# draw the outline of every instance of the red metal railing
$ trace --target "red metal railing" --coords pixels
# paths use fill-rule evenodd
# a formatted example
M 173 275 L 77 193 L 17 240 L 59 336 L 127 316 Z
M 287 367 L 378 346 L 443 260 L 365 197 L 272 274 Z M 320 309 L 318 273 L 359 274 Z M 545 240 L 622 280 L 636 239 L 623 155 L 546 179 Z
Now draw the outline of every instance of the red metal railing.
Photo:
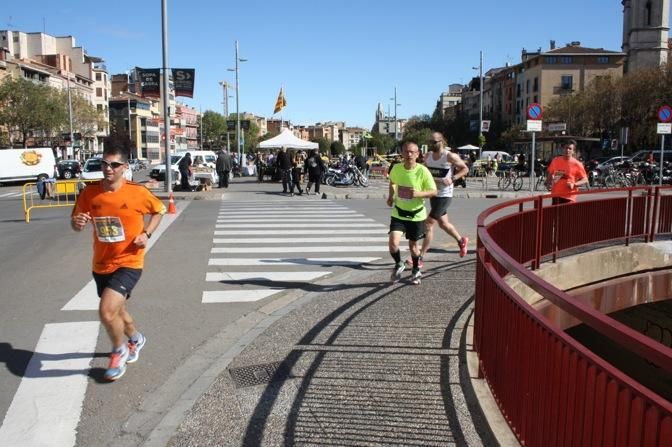
M 527 303 L 503 280 L 506 275 L 514 276 L 552 303 L 615 342 L 661 368 L 664 372 L 672 373 L 672 350 L 607 316 L 538 277 L 534 272 L 544 260 L 554 260 L 564 251 L 610 241 L 628 244 L 635 238 L 652 242 L 658 234 L 672 233 L 672 188 L 635 188 L 588 192 L 574 205 L 550 205 L 550 195 L 516 200 L 492 207 L 478 217 L 478 227 L 474 345 L 479 357 L 479 372 L 486 380 L 505 418 L 522 444 L 534 446 L 577 445 L 672 446 L 672 403 L 638 383 L 587 349 Z

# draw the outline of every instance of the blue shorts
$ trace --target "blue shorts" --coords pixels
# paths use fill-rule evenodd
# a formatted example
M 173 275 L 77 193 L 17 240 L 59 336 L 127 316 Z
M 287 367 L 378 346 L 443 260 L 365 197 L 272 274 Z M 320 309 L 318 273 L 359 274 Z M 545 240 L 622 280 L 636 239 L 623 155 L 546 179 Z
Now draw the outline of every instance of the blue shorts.
M 122 267 L 111 273 L 107 274 L 99 274 L 93 271 L 93 276 L 96 283 L 98 297 L 102 297 L 104 289 L 109 288 L 119 293 L 127 298 L 130 298 L 131 292 L 139 280 L 142 273 L 142 269 L 137 269 Z

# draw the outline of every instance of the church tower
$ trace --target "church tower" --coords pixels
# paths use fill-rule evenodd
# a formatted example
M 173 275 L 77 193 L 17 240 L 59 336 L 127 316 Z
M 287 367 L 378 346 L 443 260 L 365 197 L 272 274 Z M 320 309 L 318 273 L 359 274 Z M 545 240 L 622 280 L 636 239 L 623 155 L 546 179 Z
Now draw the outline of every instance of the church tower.
M 622 0 L 624 10 L 623 23 L 623 40 L 622 51 L 626 53 L 625 72 L 633 72 L 643 68 L 649 68 L 656 67 L 667 62 L 668 53 L 669 19 L 669 11 L 670 5 L 669 0 Z

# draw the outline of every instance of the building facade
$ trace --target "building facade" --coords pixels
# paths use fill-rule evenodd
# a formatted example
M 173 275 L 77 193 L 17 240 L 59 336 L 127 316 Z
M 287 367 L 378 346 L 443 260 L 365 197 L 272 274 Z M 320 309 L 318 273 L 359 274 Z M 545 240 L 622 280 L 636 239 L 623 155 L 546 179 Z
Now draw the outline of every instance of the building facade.
M 626 73 L 646 68 L 654 68 L 666 63 L 669 55 L 669 15 L 670 5 L 669 0 L 622 0 L 623 8 L 623 39 L 622 50 L 626 56 L 624 69 Z

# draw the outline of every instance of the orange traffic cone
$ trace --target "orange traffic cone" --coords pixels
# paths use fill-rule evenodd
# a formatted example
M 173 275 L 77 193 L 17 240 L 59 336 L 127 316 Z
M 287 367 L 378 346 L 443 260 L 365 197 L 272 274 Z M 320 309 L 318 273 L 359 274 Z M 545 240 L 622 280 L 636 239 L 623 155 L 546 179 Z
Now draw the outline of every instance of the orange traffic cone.
M 175 214 L 176 212 L 176 208 L 174 200 L 173 194 L 171 191 L 169 198 L 168 214 Z

